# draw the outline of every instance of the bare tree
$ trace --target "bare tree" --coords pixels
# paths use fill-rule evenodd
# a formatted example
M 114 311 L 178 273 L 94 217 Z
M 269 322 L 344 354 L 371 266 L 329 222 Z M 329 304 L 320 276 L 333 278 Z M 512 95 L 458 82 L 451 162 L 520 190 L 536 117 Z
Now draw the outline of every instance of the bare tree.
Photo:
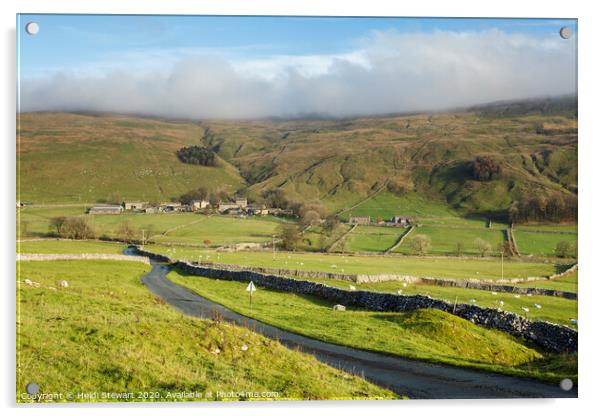
M 480 238 L 475 238 L 474 243 L 475 247 L 481 256 L 481 257 L 485 257 L 491 250 L 492 249 L 491 244 L 490 244 L 486 241 Z
M 431 247 L 431 239 L 425 235 L 419 234 L 412 238 L 410 245 L 413 253 L 419 255 L 426 255 L 430 251 Z

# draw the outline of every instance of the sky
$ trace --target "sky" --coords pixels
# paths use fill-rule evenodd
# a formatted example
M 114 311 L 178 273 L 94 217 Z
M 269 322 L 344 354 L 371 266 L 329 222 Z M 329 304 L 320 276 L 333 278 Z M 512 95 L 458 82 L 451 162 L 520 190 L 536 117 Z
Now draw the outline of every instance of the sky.
M 577 21 L 573 19 L 466 19 L 400 18 L 273 17 L 63 15 L 17 15 L 18 111 L 99 111 L 194 119 L 220 118 L 231 119 L 317 115 L 341 117 L 449 109 L 496 101 L 573 94 L 577 93 Z M 28 22 L 37 22 L 40 29 L 36 35 L 26 34 L 25 27 Z M 571 27 L 573 36 L 567 40 L 558 35 L 562 26 Z

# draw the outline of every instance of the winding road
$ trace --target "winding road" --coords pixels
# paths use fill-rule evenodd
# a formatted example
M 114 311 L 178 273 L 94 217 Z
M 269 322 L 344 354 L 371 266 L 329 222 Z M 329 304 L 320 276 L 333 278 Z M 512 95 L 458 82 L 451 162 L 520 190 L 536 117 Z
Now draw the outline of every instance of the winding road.
M 168 280 L 166 276 L 170 270 L 170 266 L 152 261 L 153 269 L 142 277 L 142 283 L 153 293 L 183 313 L 192 316 L 202 318 L 210 318 L 215 311 L 219 312 L 225 320 L 249 328 L 270 338 L 275 339 L 290 348 L 298 349 L 314 356 L 319 360 L 338 369 L 351 373 L 361 375 L 372 383 L 386 388 L 400 395 L 415 399 L 524 398 L 544 398 L 577 397 L 577 387 L 567 392 L 556 386 L 537 381 L 445 365 L 440 365 L 356 349 L 328 343 L 286 331 L 236 313 L 221 305 L 208 300 L 187 289 Z

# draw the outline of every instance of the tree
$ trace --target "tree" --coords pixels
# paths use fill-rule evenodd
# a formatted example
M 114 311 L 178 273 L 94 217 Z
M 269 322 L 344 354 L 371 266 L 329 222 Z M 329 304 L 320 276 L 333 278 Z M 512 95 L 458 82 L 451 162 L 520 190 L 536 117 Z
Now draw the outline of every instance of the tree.
M 504 257 L 508 257 L 512 256 L 512 252 L 511 245 L 509 241 L 504 241 L 497 244 L 497 250 L 499 253 L 503 253 Z
M 65 216 L 57 216 L 59 217 L 55 217 L 51 218 L 50 223 L 50 227 L 55 229 L 56 230 L 56 234 L 60 236 L 62 233 L 62 229 L 67 219 Z
M 338 217 L 334 215 L 329 215 L 325 220 L 323 224 L 323 228 L 325 232 L 329 235 L 331 235 L 339 226 L 340 225 L 340 221 Z
M 571 244 L 567 241 L 561 241 L 556 244 L 555 252 L 556 256 L 562 258 L 569 257 L 569 256 L 571 249 Z
M 430 251 L 431 247 L 431 240 L 428 236 L 419 234 L 413 237 L 410 243 L 411 248 L 413 253 L 419 255 L 426 255 Z
M 131 243 L 136 240 L 137 233 L 135 229 L 130 225 L 129 221 L 125 221 L 123 222 L 122 222 L 117 232 L 119 236 L 122 240 L 123 241 L 127 243 Z
M 290 251 L 296 250 L 300 243 L 302 238 L 301 230 L 299 228 L 296 224 L 288 224 L 283 224 L 280 228 L 278 236 L 280 240 L 280 244 L 283 249 Z
M 206 166 L 212 167 L 217 165 L 215 154 L 213 151 L 205 147 L 197 146 L 192 146 L 190 147 L 184 147 L 179 149 L 176 153 L 179 160 L 184 163 Z
M 485 257 L 491 250 L 492 248 L 490 244 L 484 240 L 479 238 L 475 238 L 474 243 L 475 247 L 481 256 L 481 257 Z
M 183 204 L 189 204 L 195 200 L 206 200 L 209 194 L 208 190 L 204 187 L 199 187 L 184 194 L 179 197 L 179 202 Z
M 463 254 L 464 250 L 464 243 L 462 242 L 456 242 L 454 249 L 454 254 L 459 257 Z
M 485 156 L 478 156 L 475 160 L 471 162 L 470 169 L 471 174 L 474 179 L 481 181 L 490 181 L 496 179 L 500 177 L 502 172 L 501 166 L 496 161 L 489 157 Z
M 277 208 L 285 209 L 289 207 L 289 202 L 285 195 L 284 191 L 279 188 L 273 188 L 267 190 L 262 193 L 262 196 L 264 200 L 266 205 L 270 207 Z
M 79 217 L 70 217 L 65 220 L 60 236 L 65 238 L 76 239 L 89 239 L 94 238 L 95 234 L 94 230 L 85 218 Z
M 301 217 L 301 222 L 304 227 L 316 225 L 320 223 L 320 214 L 317 212 L 313 210 L 308 210 L 310 211 L 304 211 L 302 219 Z

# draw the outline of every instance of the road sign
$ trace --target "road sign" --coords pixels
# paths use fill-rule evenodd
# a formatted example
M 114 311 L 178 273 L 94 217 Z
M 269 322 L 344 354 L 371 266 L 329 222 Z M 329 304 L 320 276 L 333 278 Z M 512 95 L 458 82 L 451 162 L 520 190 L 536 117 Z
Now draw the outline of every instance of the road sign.
M 252 305 L 252 295 L 256 290 L 254 283 L 251 280 L 246 289 L 247 292 L 249 292 L 249 304 Z

